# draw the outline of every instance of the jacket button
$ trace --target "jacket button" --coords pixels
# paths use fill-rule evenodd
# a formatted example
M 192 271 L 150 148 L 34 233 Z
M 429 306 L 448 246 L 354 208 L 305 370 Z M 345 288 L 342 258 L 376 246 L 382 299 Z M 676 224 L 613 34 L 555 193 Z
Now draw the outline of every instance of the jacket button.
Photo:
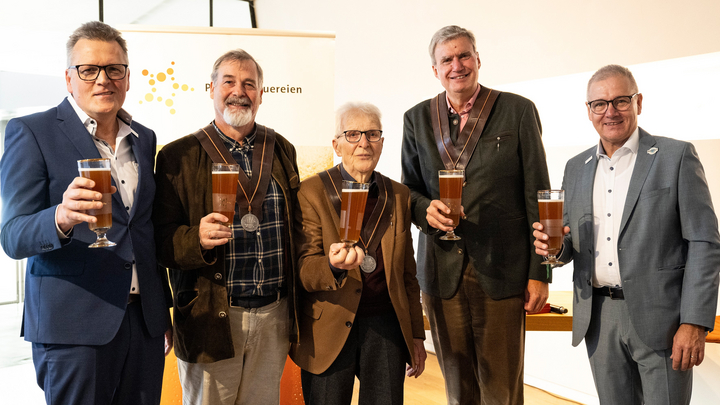
M 345 325 L 349 328 L 353 327 L 352 326 L 352 322 L 347 321 Z
M 591 285 L 591 281 L 589 280 L 587 280 L 587 285 Z
M 127 269 L 131 269 L 132 265 L 131 263 L 125 263 L 124 268 Z
M 220 273 L 216 273 L 214 276 L 216 280 L 218 280 L 222 279 L 222 275 Z
M 458 254 L 461 255 L 463 254 L 463 250 L 462 249 L 458 249 Z
M 360 289 L 356 289 L 356 293 L 359 294 L 361 294 L 362 290 Z
M 219 316 L 220 318 L 224 318 L 228 316 L 227 315 L 226 312 L 222 311 L 220 313 L 219 311 Z

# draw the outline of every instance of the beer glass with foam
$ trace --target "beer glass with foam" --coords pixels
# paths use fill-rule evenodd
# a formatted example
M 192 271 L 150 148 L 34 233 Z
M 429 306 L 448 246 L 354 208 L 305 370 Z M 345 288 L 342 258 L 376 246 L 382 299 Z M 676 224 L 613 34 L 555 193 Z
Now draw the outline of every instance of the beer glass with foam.
M 102 193 L 102 199 L 103 207 L 100 209 L 87 210 L 87 214 L 96 217 L 97 222 L 88 224 L 90 230 L 95 232 L 97 236 L 97 240 L 88 247 L 93 248 L 116 246 L 117 244 L 107 239 L 106 234 L 112 226 L 112 195 L 111 166 L 110 159 L 104 158 L 99 159 L 92 159 L 78 160 L 77 163 L 80 177 L 88 178 L 94 181 L 95 185 L 91 190 Z
M 213 212 L 221 214 L 227 217 L 229 222 L 222 224 L 229 227 L 233 222 L 236 200 L 239 172 L 240 168 L 238 164 L 212 163 L 212 170 L 213 204 Z
M 340 237 L 347 247 L 351 247 L 359 240 L 370 183 L 361 183 L 349 181 L 342 181 L 342 188 L 340 224 Z
M 546 241 L 548 254 L 548 259 L 541 264 L 559 265 L 564 263 L 557 260 L 557 256 L 562 248 L 564 236 L 563 229 L 564 190 L 540 190 L 537 192 L 539 211 L 539 221 L 543 226 L 543 232 L 548 235 L 548 240 Z
M 442 214 L 453 220 L 453 229 L 459 225 L 461 210 L 462 191 L 464 180 L 464 170 L 439 170 L 439 178 L 440 200 L 451 210 L 450 214 Z M 461 238 L 455 234 L 454 229 L 449 231 L 439 239 L 443 240 L 460 240 Z

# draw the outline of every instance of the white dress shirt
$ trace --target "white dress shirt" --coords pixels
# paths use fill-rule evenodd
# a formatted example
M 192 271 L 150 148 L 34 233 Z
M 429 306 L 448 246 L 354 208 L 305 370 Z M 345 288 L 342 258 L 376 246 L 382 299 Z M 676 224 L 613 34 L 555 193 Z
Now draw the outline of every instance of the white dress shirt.
M 111 174 L 127 212 L 131 212 L 138 183 L 138 165 L 134 155 L 129 137 L 130 135 L 139 136 L 130 126 L 132 118 L 127 112 L 121 109 L 118 113 L 118 120 L 119 127 L 114 150 L 108 143 L 96 137 L 97 122 L 86 114 L 76 103 L 72 96 L 68 96 L 68 100 L 93 139 L 101 157 L 110 159 L 111 165 Z M 135 261 L 133 256 L 131 289 L 130 293 L 139 294 L 140 290 Z
M 594 287 L 611 286 L 622 286 L 618 256 L 618 240 L 620 224 L 639 145 L 639 131 L 637 127 L 623 146 L 613 153 L 612 157 L 608 157 L 601 143 L 598 144 L 596 155 L 598 163 L 594 181 L 593 194 L 593 200 L 595 251 L 595 272 L 593 276 L 593 283 Z

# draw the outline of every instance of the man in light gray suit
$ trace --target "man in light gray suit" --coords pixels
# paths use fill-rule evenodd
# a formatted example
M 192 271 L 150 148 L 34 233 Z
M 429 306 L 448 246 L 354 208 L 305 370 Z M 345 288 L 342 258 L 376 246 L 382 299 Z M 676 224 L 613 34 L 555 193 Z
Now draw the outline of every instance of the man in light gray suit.
M 601 404 L 686 404 L 690 402 L 692 383 L 692 367 L 703 362 L 706 333 L 713 328 L 716 312 L 720 263 L 720 239 L 716 217 L 702 166 L 692 144 L 668 138 L 653 136 L 637 126 L 637 116 L 641 113 L 643 98 L 630 71 L 622 66 L 610 65 L 599 69 L 589 80 L 587 92 L 588 115 L 600 137 L 600 143 L 571 159 L 566 166 L 563 184 L 565 195 L 564 230 L 566 234 L 560 260 L 566 263 L 574 261 L 574 291 L 573 346 L 585 339 L 590 363 Z M 547 255 L 547 237 L 539 223 L 534 223 L 536 254 Z

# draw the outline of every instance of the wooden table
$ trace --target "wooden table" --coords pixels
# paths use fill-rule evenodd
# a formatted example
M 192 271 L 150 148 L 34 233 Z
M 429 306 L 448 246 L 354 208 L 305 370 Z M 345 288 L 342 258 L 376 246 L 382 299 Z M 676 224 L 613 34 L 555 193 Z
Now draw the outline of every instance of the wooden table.
M 562 306 L 568 310 L 567 314 L 547 313 L 526 316 L 526 331 L 572 331 L 572 303 L 573 291 L 550 291 L 548 300 L 547 302 L 554 305 Z

